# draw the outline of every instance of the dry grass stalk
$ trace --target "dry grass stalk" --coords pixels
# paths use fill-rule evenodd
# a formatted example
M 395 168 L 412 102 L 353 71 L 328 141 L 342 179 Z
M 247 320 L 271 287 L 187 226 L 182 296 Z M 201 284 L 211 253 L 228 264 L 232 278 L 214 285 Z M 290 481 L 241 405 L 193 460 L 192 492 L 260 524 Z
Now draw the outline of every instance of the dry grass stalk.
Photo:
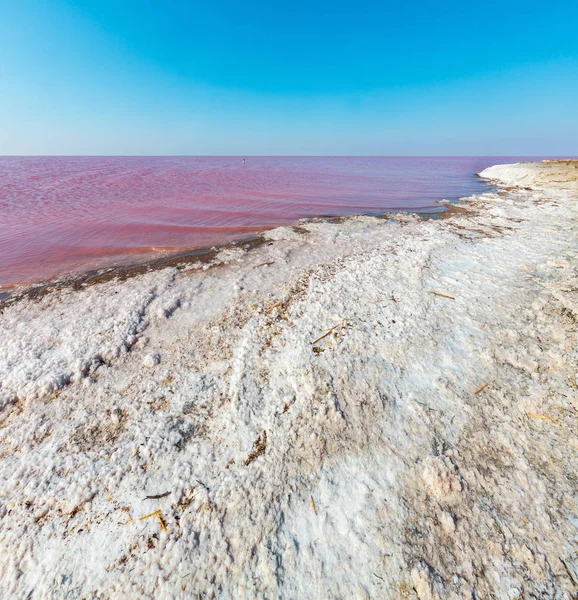
M 168 529 L 164 519 L 161 513 L 159 512 L 157 516 L 162 529 L 165 531 L 169 530 Z
M 152 513 L 149 514 L 139 518 L 139 521 L 141 521 L 157 515 L 160 514 L 160 509 L 158 509 Z
M 560 427 L 561 427 L 561 424 L 555 419 L 546 415 L 542 415 L 531 413 L 525 413 L 525 417 L 534 419 L 543 420 L 550 422 Z
M 311 502 L 313 510 L 316 516 L 318 514 L 317 511 L 315 502 L 313 496 L 311 496 Z
M 429 293 L 434 295 L 449 299 L 454 300 L 455 300 L 455 298 L 451 296 L 433 291 L 429 291 Z
M 476 391 L 474 393 L 475 397 L 476 396 L 482 392 L 489 384 L 488 385 L 487 383 L 482 386 Z
M 274 262 L 276 261 L 268 261 L 255 266 L 254 268 L 260 268 L 258 267 L 268 266 L 276 263 Z
M 329 335 L 339 326 L 337 325 L 333 327 L 324 334 L 311 343 L 314 345 L 315 344 Z
M 141 521 L 149 518 L 155 516 L 158 518 L 160 524 L 162 529 L 167 532 L 167 527 L 161 512 L 160 509 L 155 511 L 154 512 L 139 518 L 139 521 Z

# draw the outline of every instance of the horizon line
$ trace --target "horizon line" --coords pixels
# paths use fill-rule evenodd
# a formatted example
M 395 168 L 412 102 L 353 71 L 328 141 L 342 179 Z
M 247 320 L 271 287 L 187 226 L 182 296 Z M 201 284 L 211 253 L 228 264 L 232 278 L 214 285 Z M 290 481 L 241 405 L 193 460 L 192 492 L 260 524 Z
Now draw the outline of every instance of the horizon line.
M 0 154 L 0 158 L 141 158 L 145 157 L 156 158 L 483 158 L 504 157 L 535 158 L 545 156 L 562 159 L 578 159 L 578 155 L 561 155 L 548 154 L 382 154 L 362 154 L 282 154 Z

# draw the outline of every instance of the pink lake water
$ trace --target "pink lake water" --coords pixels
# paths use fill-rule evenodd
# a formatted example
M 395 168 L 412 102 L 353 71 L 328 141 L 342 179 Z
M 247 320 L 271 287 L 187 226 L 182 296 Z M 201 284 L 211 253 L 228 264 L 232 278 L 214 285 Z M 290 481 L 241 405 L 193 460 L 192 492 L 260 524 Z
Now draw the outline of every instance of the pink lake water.
M 101 267 L 139 262 L 167 253 L 210 247 L 242 238 L 265 228 L 294 223 L 301 217 L 340 216 L 363 213 L 376 214 L 393 211 L 434 212 L 440 210 L 439 199 L 451 200 L 483 191 L 488 185 L 474 175 L 489 165 L 531 159 L 518 157 L 248 157 L 244 165 L 240 157 L 0 157 L 0 288 L 8 288 Z

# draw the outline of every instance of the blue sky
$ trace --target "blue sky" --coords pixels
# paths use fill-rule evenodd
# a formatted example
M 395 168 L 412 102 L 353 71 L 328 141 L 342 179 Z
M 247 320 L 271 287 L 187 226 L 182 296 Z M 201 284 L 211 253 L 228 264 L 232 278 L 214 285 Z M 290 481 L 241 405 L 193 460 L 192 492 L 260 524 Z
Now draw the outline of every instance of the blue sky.
M 299 1 L 283 2 L 208 0 L 202 3 L 171 0 L 1 0 L 0 5 L 0 154 L 215 154 L 522 155 L 578 155 L 578 4 L 577 0 L 464 2 L 460 1 Z

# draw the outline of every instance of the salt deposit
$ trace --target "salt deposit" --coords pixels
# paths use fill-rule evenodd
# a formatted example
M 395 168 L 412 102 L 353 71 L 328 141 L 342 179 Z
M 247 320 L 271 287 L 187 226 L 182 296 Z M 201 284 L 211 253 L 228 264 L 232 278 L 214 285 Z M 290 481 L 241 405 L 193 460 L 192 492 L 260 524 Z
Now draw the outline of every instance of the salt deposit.
M 444 219 L 425 219 L 401 213 L 386 219 L 359 216 L 337 223 L 310 221 L 268 232 L 266 243 L 254 249 L 223 251 L 209 268 L 197 265 L 153 271 L 124 281 L 111 281 L 75 291 L 66 288 L 6 306 L 0 318 L 0 596 L 4 598 L 459 598 L 574 598 L 578 592 L 577 424 L 578 410 L 578 308 L 576 164 L 552 162 L 493 167 L 482 174 L 510 187 L 465 199 Z

